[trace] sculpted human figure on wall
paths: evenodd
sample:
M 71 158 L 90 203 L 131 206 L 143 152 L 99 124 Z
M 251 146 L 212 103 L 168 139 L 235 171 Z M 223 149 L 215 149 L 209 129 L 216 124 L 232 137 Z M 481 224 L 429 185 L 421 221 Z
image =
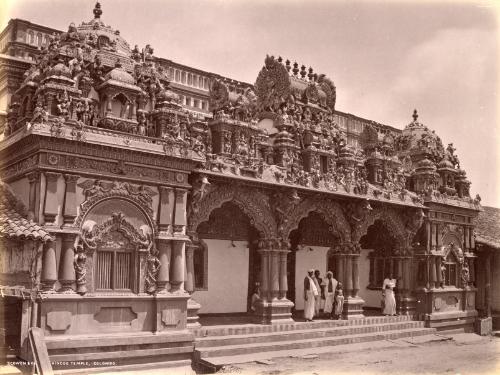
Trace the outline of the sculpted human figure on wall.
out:
M 93 252 L 97 247 L 96 240 L 93 233 L 93 229 L 96 224 L 94 221 L 88 220 L 82 226 L 80 235 L 76 237 L 74 245 L 74 251 L 75 255 L 73 265 L 74 263 L 77 289 L 77 293 L 84 294 L 87 292 L 86 281 L 87 283 L 86 276 L 87 272 L 86 268 L 87 252 Z

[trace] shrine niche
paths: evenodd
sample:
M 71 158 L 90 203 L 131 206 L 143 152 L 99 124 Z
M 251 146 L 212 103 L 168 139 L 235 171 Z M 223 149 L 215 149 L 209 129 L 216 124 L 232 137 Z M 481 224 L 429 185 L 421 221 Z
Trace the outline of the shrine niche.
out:
M 144 215 L 135 207 L 126 202 L 114 201 L 116 202 L 103 202 L 95 207 L 86 217 L 81 229 L 81 233 L 76 238 L 74 247 L 75 259 L 74 263 L 77 288 L 77 292 L 81 294 L 90 293 L 105 293 L 109 292 L 130 293 L 154 292 L 157 274 L 159 270 L 160 264 L 154 240 L 154 232 Z M 110 205 L 123 211 L 114 211 L 111 218 L 104 213 L 108 211 Z

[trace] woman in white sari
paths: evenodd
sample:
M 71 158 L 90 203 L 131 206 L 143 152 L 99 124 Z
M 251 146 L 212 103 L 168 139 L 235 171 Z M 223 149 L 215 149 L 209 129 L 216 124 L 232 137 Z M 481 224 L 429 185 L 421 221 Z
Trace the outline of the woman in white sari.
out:
M 396 286 L 396 279 L 392 279 L 392 275 L 388 275 L 384 280 L 382 288 L 382 296 L 384 300 L 384 304 L 383 315 L 396 315 L 396 302 L 395 298 L 394 289 Z

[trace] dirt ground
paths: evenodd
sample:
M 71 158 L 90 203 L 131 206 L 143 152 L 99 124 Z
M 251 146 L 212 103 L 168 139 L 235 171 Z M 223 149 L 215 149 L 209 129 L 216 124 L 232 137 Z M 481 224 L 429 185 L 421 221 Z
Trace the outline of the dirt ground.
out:
M 236 364 L 222 368 L 218 373 L 273 375 L 308 374 L 312 375 L 341 374 L 444 374 L 459 375 L 472 374 L 500 374 L 500 337 L 482 337 L 474 334 L 436 335 L 435 340 L 421 339 L 407 340 L 403 339 L 363 344 L 348 345 L 334 349 L 327 353 L 320 353 L 316 355 L 299 355 L 283 358 L 277 358 L 261 363 L 252 363 Z

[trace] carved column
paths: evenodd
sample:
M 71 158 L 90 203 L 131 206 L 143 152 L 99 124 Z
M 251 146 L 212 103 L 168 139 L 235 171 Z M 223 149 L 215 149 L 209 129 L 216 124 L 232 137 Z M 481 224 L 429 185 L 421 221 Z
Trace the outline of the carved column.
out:
M 27 173 L 27 177 L 29 181 L 29 211 L 35 215 L 36 211 L 36 210 L 37 188 L 40 181 L 40 172 L 36 171 L 28 174 Z
M 57 188 L 58 180 L 61 175 L 60 173 L 45 172 L 46 182 L 46 193 L 45 197 L 44 218 L 46 224 L 56 224 L 55 220 L 58 213 L 59 203 L 57 192 Z
M 269 285 L 269 277 L 268 279 L 269 271 L 269 251 L 265 249 L 258 250 L 261 258 L 261 279 L 260 284 L 261 296 L 261 300 L 265 301 L 269 301 L 268 294 L 270 290 Z
M 76 282 L 74 264 L 74 244 L 76 235 L 72 234 L 66 234 L 63 239 L 62 248 L 61 261 L 59 267 L 59 281 L 61 285 L 61 289 L 60 292 L 69 293 L 74 293 L 73 284 Z
M 171 242 L 164 240 L 159 240 L 157 244 L 159 252 L 159 260 L 161 264 L 160 269 L 158 274 L 157 285 L 157 293 L 163 294 L 167 293 L 168 289 L 168 284 L 170 279 L 169 270 L 170 272 L 171 249 Z
M 79 176 L 75 175 L 65 174 L 64 176 L 66 185 L 65 194 L 64 208 L 63 221 L 64 225 L 69 225 L 69 226 L 73 225 L 75 219 L 77 214 L 76 186 Z
M 282 250 L 279 255 L 280 267 L 279 293 L 279 298 L 282 299 L 286 299 L 287 289 L 288 291 L 287 264 L 287 259 L 288 253 L 291 251 L 287 250 Z
M 280 275 L 279 272 L 280 271 L 279 266 L 279 252 L 275 250 L 270 252 L 270 289 L 270 297 L 273 301 L 279 298 L 280 287 L 279 282 Z
M 196 246 L 194 244 L 190 243 L 191 244 L 186 244 L 186 250 L 185 248 L 186 256 L 186 269 L 185 282 L 184 289 L 191 295 L 194 291 L 194 258 L 193 260 L 194 254 L 194 250 Z
M 44 244 L 42 262 L 42 271 L 41 275 L 42 291 L 47 293 L 54 292 L 54 286 L 57 279 L 56 255 L 55 252 L 55 242 L 49 241 Z
M 293 322 L 291 315 L 291 310 L 293 303 L 286 299 L 287 280 L 286 271 L 286 258 L 288 251 L 277 250 L 273 249 L 262 248 L 258 250 L 261 257 L 261 281 L 260 285 L 261 293 L 261 298 L 256 305 L 256 315 L 257 321 L 263 324 L 271 324 L 288 323 Z M 273 239 L 269 241 L 262 241 L 261 246 L 264 244 L 271 245 L 275 245 L 277 240 Z
M 172 241 L 172 259 L 170 276 L 171 292 L 174 293 L 183 293 L 182 285 L 184 278 L 184 267 L 185 269 L 184 260 L 185 245 L 184 241 Z
M 440 273 L 441 272 L 436 272 L 436 259 L 433 255 L 429 257 L 430 271 L 430 285 L 431 289 L 433 289 L 439 286 L 437 277 L 441 278 Z
M 172 188 L 164 186 L 159 186 L 159 195 L 160 195 L 158 211 L 158 227 L 160 234 L 168 235 L 172 235 L 172 229 L 174 206 L 174 191 Z
M 353 283 L 353 287 L 352 296 L 354 297 L 358 297 L 358 293 L 360 288 L 359 285 L 359 256 L 358 254 L 354 254 L 353 256 L 352 254 Z
M 344 268 L 344 259 L 343 255 L 339 254 L 337 254 L 336 257 L 336 265 L 337 275 L 334 275 L 341 284 L 342 282 L 343 287 L 345 288 Z
M 352 258 L 350 255 L 346 255 L 348 256 L 345 256 L 345 277 L 344 292 L 346 297 L 350 297 L 352 296 L 353 284 L 353 279 L 352 270 L 353 272 L 352 263 Z
M 187 189 L 175 188 L 175 206 L 174 229 L 174 235 L 181 235 L 181 236 L 185 234 L 185 228 L 187 223 L 186 214 L 187 193 Z

